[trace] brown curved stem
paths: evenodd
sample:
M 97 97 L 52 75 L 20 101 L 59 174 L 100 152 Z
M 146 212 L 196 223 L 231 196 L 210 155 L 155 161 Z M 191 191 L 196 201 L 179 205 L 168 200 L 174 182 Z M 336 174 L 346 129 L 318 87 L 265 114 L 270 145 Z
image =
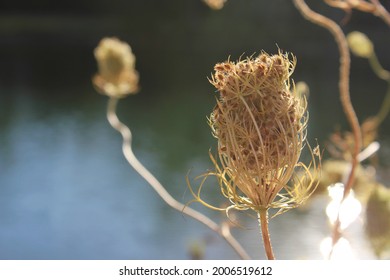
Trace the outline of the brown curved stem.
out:
M 347 12 L 351 12 L 351 9 L 355 9 L 364 12 L 369 13 L 380 18 L 390 27 L 390 14 L 384 7 L 380 2 L 379 0 L 359 1 L 353 0 L 355 1 L 349 0 L 325 0 L 323 1 L 332 7 L 341 9 Z
M 125 157 L 128 162 L 149 184 L 163 200 L 167 204 L 174 209 L 191 217 L 205 225 L 225 239 L 228 243 L 237 253 L 242 259 L 250 259 L 249 255 L 245 251 L 240 244 L 231 234 L 229 230 L 227 230 L 225 226 L 221 227 L 205 215 L 179 202 L 172 197 L 158 180 L 154 176 L 137 158 L 134 154 L 131 145 L 132 135 L 130 129 L 117 118 L 116 111 L 118 100 L 119 99 L 111 97 L 108 102 L 107 111 L 107 118 L 111 126 L 121 134 L 123 139 L 122 150 Z
M 304 17 L 315 24 L 326 28 L 333 36 L 337 44 L 340 56 L 339 77 L 339 89 L 341 102 L 348 121 L 351 127 L 354 139 L 354 146 L 351 163 L 351 168 L 345 184 L 343 198 L 342 202 L 349 194 L 353 184 L 358 163 L 358 155 L 360 151 L 362 143 L 361 135 L 361 131 L 358 119 L 351 102 L 349 87 L 350 63 L 350 55 L 346 38 L 340 26 L 332 20 L 320 14 L 315 12 L 308 7 L 304 0 L 293 0 L 295 5 Z M 340 222 L 338 218 L 334 226 L 333 235 L 333 244 L 336 244 L 340 236 Z
M 374 5 L 365 1 L 349 1 L 341 0 L 343 1 L 337 0 L 325 0 L 323 1 L 329 5 L 329 6 L 337 8 L 344 10 L 349 10 L 353 8 L 364 12 L 373 13 L 375 12 L 376 8 Z
M 348 121 L 352 129 L 354 137 L 354 148 L 352 158 L 352 165 L 350 174 L 345 185 L 344 198 L 348 195 L 353 183 L 356 167 L 358 163 L 357 157 L 361 148 L 361 132 L 359 123 L 350 98 L 349 85 L 350 63 L 350 55 L 345 35 L 338 24 L 326 17 L 311 10 L 303 0 L 293 0 L 296 6 L 303 16 L 312 22 L 329 30 L 335 39 L 339 50 L 340 57 L 339 80 L 339 85 L 340 97 L 342 105 Z
M 374 14 L 378 16 L 390 27 L 390 14 L 383 6 L 380 2 L 379 0 L 370 0 L 371 4 L 372 2 L 376 9 L 376 11 Z

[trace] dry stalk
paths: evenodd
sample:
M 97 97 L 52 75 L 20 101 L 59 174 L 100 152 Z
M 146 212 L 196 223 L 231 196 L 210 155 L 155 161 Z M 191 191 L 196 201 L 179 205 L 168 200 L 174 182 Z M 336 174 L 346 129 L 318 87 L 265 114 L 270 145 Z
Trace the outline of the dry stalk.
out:
M 269 232 L 268 223 L 268 211 L 267 209 L 263 209 L 258 212 L 258 214 L 259 220 L 263 242 L 263 243 L 268 260 L 275 260 L 274 252 L 273 251 Z
M 206 216 L 199 212 L 175 200 L 155 177 L 142 164 L 134 154 L 131 145 L 132 135 L 130 129 L 118 119 L 116 112 L 117 105 L 119 100 L 138 91 L 138 81 L 139 77 L 138 73 L 135 69 L 135 57 L 129 45 L 116 38 L 103 38 L 94 52 L 98 65 L 99 72 L 93 77 L 93 83 L 97 90 L 102 94 L 110 97 L 108 102 L 107 111 L 107 118 L 111 126 L 121 134 L 123 139 L 122 150 L 125 157 L 128 162 L 150 185 L 157 193 L 170 207 L 195 219 L 223 237 L 242 259 L 251 259 L 238 242 L 231 234 L 224 223 L 220 226 Z
M 213 209 L 224 211 L 229 215 L 229 211 L 233 209 L 240 211 L 251 210 L 257 213 L 261 230 L 264 248 L 268 259 L 275 259 L 272 249 L 268 226 L 268 209 L 276 210 L 273 216 L 286 212 L 303 204 L 314 191 L 317 185 L 315 178 L 318 171 L 317 159 L 306 140 L 307 124 L 308 118 L 306 101 L 305 97 L 297 93 L 290 79 L 295 67 L 296 59 L 292 54 L 283 53 L 279 50 L 278 54 L 270 55 L 262 51 L 258 56 L 254 55 L 234 62 L 229 59 L 214 66 L 215 71 L 210 80 L 219 93 L 216 105 L 210 115 L 209 122 L 213 135 L 218 139 L 218 158 L 210 156 L 216 170 L 204 174 L 202 183 L 196 193 L 190 188 L 196 200 Z M 210 205 L 200 197 L 203 182 L 210 176 L 215 176 L 218 180 L 222 195 L 228 199 L 230 205 L 225 208 L 220 208 Z M 313 160 L 308 166 L 299 161 L 302 150 L 306 143 Z
M 358 155 L 361 149 L 362 142 L 361 131 L 358 119 L 351 102 L 349 87 L 350 63 L 350 55 L 347 41 L 343 31 L 342 30 L 339 25 L 332 20 L 310 9 L 307 5 L 304 0 L 293 0 L 295 5 L 297 8 L 305 18 L 315 24 L 325 28 L 332 34 L 337 44 L 340 56 L 339 79 L 339 89 L 341 102 L 345 113 L 352 130 L 354 141 L 354 146 L 351 163 L 351 169 L 344 188 L 343 200 L 348 196 L 353 184 L 357 165 L 359 164 Z M 338 240 L 341 236 L 340 221 L 338 216 L 333 229 L 333 233 L 332 237 L 333 241 L 333 245 L 337 243 Z
M 179 202 L 172 197 L 158 180 L 154 176 L 137 158 L 134 154 L 131 146 L 132 136 L 130 129 L 118 119 L 116 112 L 117 104 L 119 100 L 115 97 L 111 97 L 108 102 L 107 111 L 107 118 L 111 126 L 121 134 L 123 139 L 122 151 L 129 164 L 144 178 L 163 200 L 167 204 L 174 209 L 189 216 L 194 219 L 200 222 L 224 238 L 228 243 L 237 253 L 242 259 L 250 259 L 250 257 L 237 240 L 231 235 L 230 231 L 226 229 L 226 226 L 221 227 L 209 218 L 203 214 Z
M 376 12 L 373 14 L 379 16 L 390 28 L 390 14 L 383 6 L 379 1 L 380 0 L 370 0 L 376 8 Z
M 368 1 L 358 0 L 324 0 L 329 6 L 343 10 L 349 14 L 353 8 L 362 12 L 370 13 L 380 18 L 390 27 L 390 15 L 388 11 L 382 5 L 379 0 L 372 0 Z

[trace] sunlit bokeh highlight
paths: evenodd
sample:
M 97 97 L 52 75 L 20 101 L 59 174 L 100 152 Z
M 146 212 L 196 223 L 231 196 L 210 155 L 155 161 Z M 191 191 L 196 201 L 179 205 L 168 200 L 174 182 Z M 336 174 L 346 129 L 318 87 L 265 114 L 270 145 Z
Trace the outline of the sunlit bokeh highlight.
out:
M 331 260 L 347 260 L 356 259 L 355 255 L 354 254 L 349 241 L 343 237 L 339 239 L 332 249 L 332 238 L 330 237 L 325 237 L 320 244 L 320 249 L 321 253 L 325 259 L 329 259 L 329 255 Z M 333 250 L 332 252 L 331 254 L 331 250 Z
M 339 216 L 340 225 L 340 229 L 344 230 L 345 229 L 358 218 L 362 210 L 361 203 L 356 199 L 352 190 L 351 190 L 349 195 L 343 201 L 344 188 L 344 184 L 340 183 L 329 185 L 328 190 L 328 194 L 331 200 L 326 208 L 326 214 L 331 224 L 334 225 Z M 348 240 L 343 237 L 339 238 L 334 245 L 331 237 L 325 237 L 320 244 L 320 251 L 325 259 L 347 259 L 345 260 L 356 259 Z
M 337 219 L 338 215 L 340 220 L 340 227 L 342 230 L 348 227 L 351 223 L 357 219 L 361 212 L 362 208 L 361 203 L 356 199 L 352 190 L 346 199 L 341 203 L 343 197 L 344 185 L 340 183 L 336 183 L 328 187 L 329 196 L 331 200 L 326 209 L 326 213 L 332 225 L 334 224 Z

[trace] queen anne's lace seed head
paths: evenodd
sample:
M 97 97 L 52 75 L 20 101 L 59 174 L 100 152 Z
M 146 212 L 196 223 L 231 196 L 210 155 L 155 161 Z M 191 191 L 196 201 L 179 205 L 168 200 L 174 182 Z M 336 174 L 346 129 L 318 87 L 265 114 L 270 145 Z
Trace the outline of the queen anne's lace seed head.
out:
M 138 73 L 135 69 L 135 57 L 130 47 L 127 43 L 123 42 L 116 38 L 103 38 L 94 52 L 96 60 L 97 60 L 99 73 L 93 79 L 94 84 L 100 92 L 109 96 L 119 98 L 127 95 L 136 93 L 138 89 L 138 82 L 139 78 Z
M 211 157 L 216 167 L 216 172 L 206 174 L 218 176 L 223 194 L 233 203 L 233 207 L 239 209 L 252 209 L 257 211 L 260 209 L 277 208 L 282 212 L 299 205 L 312 193 L 316 186 L 307 166 L 298 161 L 305 141 L 307 120 L 306 105 L 306 100 L 304 96 L 295 93 L 294 87 L 291 91 L 289 78 L 295 68 L 295 57 L 280 53 L 276 55 L 269 55 L 263 52 L 258 57 L 250 57 L 236 62 L 228 61 L 216 64 L 214 68 L 215 72 L 210 80 L 220 94 L 215 107 L 209 119 L 213 134 L 218 140 L 219 165 L 217 160 Z M 301 168 L 307 176 L 299 177 L 295 173 L 295 168 Z M 313 165 L 317 168 L 314 160 Z

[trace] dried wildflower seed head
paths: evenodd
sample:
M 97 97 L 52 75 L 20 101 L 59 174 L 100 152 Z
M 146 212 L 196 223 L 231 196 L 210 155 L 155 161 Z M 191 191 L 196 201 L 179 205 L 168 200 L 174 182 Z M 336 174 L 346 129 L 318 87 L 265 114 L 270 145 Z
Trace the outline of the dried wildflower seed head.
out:
M 291 72 L 294 67 L 294 63 L 289 61 L 287 56 L 281 54 L 270 56 L 264 53 L 254 59 L 250 58 L 235 63 L 230 61 L 216 65 L 212 83 L 221 94 L 219 101 L 210 118 L 214 134 L 218 138 L 221 151 L 231 166 L 238 164 L 245 166 L 246 170 L 254 175 L 258 175 L 259 171 L 266 172 L 288 164 L 300 151 L 304 137 L 303 131 L 306 124 L 304 116 L 306 103 L 304 99 L 299 99 L 290 92 L 288 80 Z
M 222 63 L 218 63 L 214 68 L 215 72 L 210 81 L 218 90 L 220 96 L 209 120 L 214 135 L 218 140 L 218 149 L 220 162 L 222 167 L 217 166 L 217 175 L 220 179 L 224 194 L 239 208 L 251 208 L 255 210 L 267 208 L 292 208 L 304 201 L 313 190 L 313 181 L 309 180 L 303 184 L 303 180 L 298 180 L 293 187 L 288 187 L 287 183 L 294 178 L 294 169 L 299 166 L 306 170 L 306 166 L 298 162 L 305 141 L 307 117 L 305 96 L 291 92 L 289 78 L 295 68 L 295 56 L 290 60 L 288 54 L 269 55 L 263 52 L 257 57 L 252 57 L 236 62 L 227 61 Z M 243 195 L 238 194 L 237 187 Z
M 352 32 L 347 35 L 347 40 L 350 48 L 353 53 L 357 56 L 365 58 L 369 58 L 373 53 L 374 49 L 373 45 L 369 38 L 364 34 L 360 32 L 356 31 Z
M 135 68 L 135 58 L 130 47 L 127 43 L 123 42 L 116 38 L 103 38 L 101 41 L 96 49 L 95 48 L 94 54 L 98 64 L 99 73 L 94 77 L 93 82 L 100 92 L 109 96 L 116 97 L 123 97 L 129 94 L 136 93 L 138 89 L 138 74 Z

